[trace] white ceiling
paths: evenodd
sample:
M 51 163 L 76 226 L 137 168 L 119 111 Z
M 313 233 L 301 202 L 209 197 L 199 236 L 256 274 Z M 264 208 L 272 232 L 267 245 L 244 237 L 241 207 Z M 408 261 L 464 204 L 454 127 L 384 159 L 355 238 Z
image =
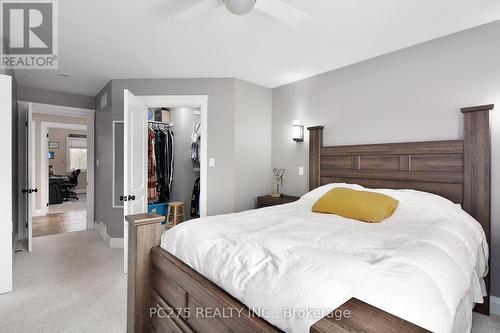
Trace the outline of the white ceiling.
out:
M 24 70 L 16 72 L 18 84 L 95 96 L 111 78 L 152 78 L 235 77 L 270 87 L 275 87 L 442 36 L 500 19 L 500 0 L 283 0 L 310 15 L 304 24 L 295 30 L 258 11 L 240 17 L 232 15 L 223 7 L 195 22 L 185 23 L 176 21 L 173 16 L 181 10 L 199 2 L 199 0 L 60 0 L 59 54 L 60 70 Z M 72 73 L 70 78 L 59 77 L 60 72 Z

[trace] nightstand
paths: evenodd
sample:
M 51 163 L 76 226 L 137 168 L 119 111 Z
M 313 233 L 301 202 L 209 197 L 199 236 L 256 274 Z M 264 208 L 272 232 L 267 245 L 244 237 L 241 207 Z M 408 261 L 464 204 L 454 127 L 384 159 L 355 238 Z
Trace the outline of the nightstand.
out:
M 257 208 L 259 208 L 278 205 L 289 203 L 296 201 L 300 198 L 299 197 L 283 195 L 280 197 L 272 197 L 269 195 L 265 195 L 267 196 L 261 196 L 257 198 Z

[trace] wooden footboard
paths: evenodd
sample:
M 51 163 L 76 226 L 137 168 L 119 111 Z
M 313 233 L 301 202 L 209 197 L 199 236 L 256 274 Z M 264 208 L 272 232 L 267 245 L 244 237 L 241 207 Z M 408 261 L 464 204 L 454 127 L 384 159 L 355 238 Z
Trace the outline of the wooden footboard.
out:
M 128 287 L 127 332 L 187 333 L 194 332 L 204 333 L 235 332 L 242 333 L 283 332 L 258 316 L 239 301 L 200 274 L 166 251 L 159 247 L 161 235 L 165 229 L 162 225 L 163 217 L 156 215 L 141 214 L 126 217 L 129 224 L 129 264 Z M 370 333 L 429 332 L 417 326 L 356 299 L 351 299 L 312 326 L 310 331 L 314 333 L 326 333 L 359 332 Z

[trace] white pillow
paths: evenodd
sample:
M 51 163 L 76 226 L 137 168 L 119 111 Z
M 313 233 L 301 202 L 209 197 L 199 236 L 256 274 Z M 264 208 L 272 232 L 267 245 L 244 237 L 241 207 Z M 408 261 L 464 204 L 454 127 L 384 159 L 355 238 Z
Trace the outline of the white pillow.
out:
M 349 188 L 363 191 L 364 187 L 355 184 L 337 183 L 332 183 L 330 184 L 324 185 L 317 188 L 303 195 L 298 202 L 304 205 L 312 207 L 316 201 L 333 188 L 338 187 Z

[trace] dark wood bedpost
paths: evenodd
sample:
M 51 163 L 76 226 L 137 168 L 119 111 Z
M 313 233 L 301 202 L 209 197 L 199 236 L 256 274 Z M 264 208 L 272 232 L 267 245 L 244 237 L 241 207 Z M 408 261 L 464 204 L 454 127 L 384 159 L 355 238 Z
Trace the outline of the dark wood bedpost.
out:
M 464 115 L 464 192 L 463 209 L 476 219 L 483 227 L 488 243 L 490 245 L 490 220 L 491 200 L 490 196 L 491 188 L 490 184 L 491 170 L 491 150 L 490 127 L 490 112 L 495 106 L 491 104 L 473 107 L 463 108 L 461 110 Z M 488 294 L 484 299 L 484 303 L 476 305 L 476 311 L 489 316 L 490 300 L 489 294 L 490 290 L 490 275 L 488 274 L 485 279 Z
M 324 126 L 316 126 L 312 127 L 308 127 L 309 135 L 309 190 L 312 190 L 320 186 L 320 179 L 321 181 L 320 172 L 320 168 L 321 162 L 320 155 L 321 149 L 323 145 L 323 134 Z
M 129 223 L 128 258 L 127 304 L 127 333 L 136 333 L 149 332 L 149 308 L 151 305 L 150 285 L 151 271 L 151 249 L 156 246 L 160 245 L 161 236 L 165 229 L 162 224 L 166 217 L 153 214 L 138 214 L 125 217 Z

